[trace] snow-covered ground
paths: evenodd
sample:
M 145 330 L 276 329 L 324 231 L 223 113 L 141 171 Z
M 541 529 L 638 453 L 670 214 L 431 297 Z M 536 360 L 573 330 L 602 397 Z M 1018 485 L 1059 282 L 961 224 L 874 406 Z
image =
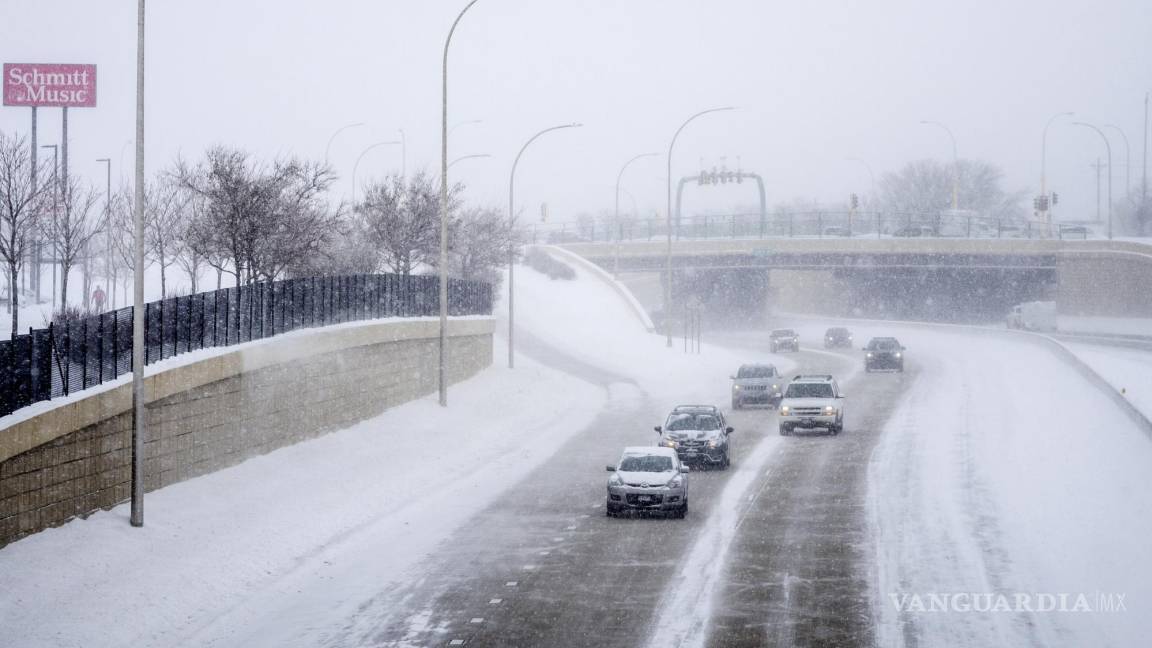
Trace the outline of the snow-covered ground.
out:
M 1064 342 L 1067 347 L 1119 392 L 1147 418 L 1152 420 L 1152 351 L 1121 347 Z
M 1137 318 L 1074 316 L 1061 315 L 1057 317 L 1057 329 L 1061 332 L 1079 334 L 1096 334 L 1130 336 L 1140 336 L 1152 338 L 1152 318 Z
M 1152 599 L 1152 556 L 1147 551 L 1152 525 L 1152 442 L 1110 399 L 1041 344 L 965 332 L 889 326 L 881 329 L 902 338 L 910 361 L 921 365 L 918 378 L 887 426 L 870 468 L 869 506 L 876 551 L 878 634 L 881 645 L 904 645 L 903 623 L 912 623 L 918 631 L 918 645 L 1142 645 L 1151 627 L 1143 607 Z M 1085 594 L 1094 606 L 1100 593 L 1125 596 L 1128 612 L 898 612 L 893 596 L 916 595 L 927 605 L 934 594 L 1004 594 L 1015 609 L 1015 595 L 1026 595 L 1038 611 L 1040 595 Z

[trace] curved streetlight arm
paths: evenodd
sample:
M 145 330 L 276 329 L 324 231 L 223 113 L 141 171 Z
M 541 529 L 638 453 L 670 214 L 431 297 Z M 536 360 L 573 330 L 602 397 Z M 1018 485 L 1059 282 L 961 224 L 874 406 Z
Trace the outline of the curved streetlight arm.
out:
M 1040 191 L 1040 195 L 1046 195 L 1046 140 L 1049 127 L 1056 119 L 1062 116 L 1073 116 L 1074 112 L 1061 112 L 1051 116 L 1047 121 L 1044 128 L 1042 136 L 1041 176 Z
M 1072 122 L 1072 125 L 1085 127 L 1094 130 L 1101 137 L 1105 144 L 1108 160 L 1108 237 L 1111 241 L 1113 237 L 1112 206 L 1112 157 L 1110 143 L 1104 132 L 1099 128 L 1092 124 L 1084 122 Z
M 353 205 L 355 205 L 356 185 L 356 179 L 358 167 L 362 159 L 367 153 L 376 148 L 387 145 L 391 145 L 401 143 L 398 141 L 387 141 L 385 142 L 377 142 L 365 148 L 357 158 L 354 164 L 352 178 L 353 189 L 352 193 L 353 195 Z
M 439 281 L 438 389 L 440 406 L 447 406 L 447 358 L 448 272 L 448 143 L 448 57 L 450 44 L 455 30 L 465 14 L 478 0 L 471 0 L 461 10 L 453 22 L 445 40 L 442 63 L 442 121 L 441 125 L 442 143 L 440 209 L 439 265 L 438 269 Z
M 1119 133 L 1125 145 L 1125 169 L 1126 179 L 1125 188 L 1126 194 L 1130 200 L 1131 198 L 1130 173 L 1130 148 L 1129 141 L 1124 131 L 1118 126 L 1111 124 L 1104 124 L 1103 127 L 1113 129 Z
M 450 168 L 458 162 L 470 159 L 484 158 L 488 158 L 493 157 L 489 154 L 473 154 L 459 157 L 451 161 L 447 166 Z
M 515 172 L 521 157 L 530 144 L 546 133 L 557 130 L 569 128 L 582 127 L 581 123 L 571 123 L 551 127 L 540 131 L 531 137 L 522 147 L 516 156 L 510 173 L 509 190 L 508 269 L 508 366 L 511 370 L 514 366 L 514 289 L 515 231 L 514 188 Z
M 332 134 L 327 142 L 325 149 L 324 158 L 325 162 L 328 162 L 330 147 L 336 137 L 342 132 L 348 129 L 365 125 L 363 122 L 354 123 L 348 124 L 339 128 Z
M 614 224 L 619 226 L 619 207 L 622 177 L 626 169 L 634 162 L 642 158 L 659 156 L 658 152 L 638 154 L 630 159 L 623 165 L 618 174 L 616 181 L 614 199 Z M 618 230 L 616 237 L 616 243 L 614 253 L 614 276 L 618 275 L 620 240 L 620 235 Z M 634 197 L 632 202 L 636 203 Z
M 456 129 L 461 126 L 475 124 L 479 124 L 484 122 L 478 119 L 476 120 L 469 120 L 457 123 L 448 129 L 448 133 L 451 134 Z
M 666 180 L 667 184 L 666 223 L 667 234 L 666 257 L 666 281 L 663 307 L 664 311 L 664 324 L 666 331 L 666 344 L 667 348 L 672 348 L 672 334 L 669 319 L 671 310 L 672 260 L 672 159 L 674 147 L 679 135 L 690 122 L 704 115 L 715 112 L 735 110 L 734 106 L 726 106 L 701 111 L 687 118 L 676 131 L 669 145 L 667 156 L 667 171 Z

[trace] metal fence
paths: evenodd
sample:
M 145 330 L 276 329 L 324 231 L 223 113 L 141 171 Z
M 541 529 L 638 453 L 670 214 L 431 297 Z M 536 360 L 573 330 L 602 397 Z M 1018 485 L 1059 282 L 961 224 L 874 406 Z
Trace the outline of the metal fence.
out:
M 1002 220 L 990 217 L 927 212 L 922 213 L 818 211 L 798 212 L 783 213 L 744 213 L 685 217 L 671 224 L 672 236 L 677 239 L 766 238 L 936 237 L 947 238 L 1016 238 L 1037 239 L 1060 238 L 1085 238 L 1091 235 L 1085 228 L 1026 220 Z M 589 221 L 533 225 L 528 237 L 533 243 L 607 242 L 662 239 L 668 235 L 669 227 L 664 218 L 647 218 L 610 223 Z
M 299 329 L 375 318 L 433 316 L 439 313 L 439 277 L 384 274 L 304 278 L 254 284 L 150 302 L 145 305 L 145 365 L 198 349 L 235 345 Z M 59 323 L 0 342 L 0 416 L 30 404 L 79 391 L 132 372 L 132 307 Z M 449 279 L 449 315 L 488 315 L 492 310 L 492 287 L 488 283 Z

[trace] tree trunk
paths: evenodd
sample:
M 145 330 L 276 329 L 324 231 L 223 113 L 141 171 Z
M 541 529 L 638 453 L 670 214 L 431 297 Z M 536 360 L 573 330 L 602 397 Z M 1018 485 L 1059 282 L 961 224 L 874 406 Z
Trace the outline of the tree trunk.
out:
M 68 281 L 71 268 L 70 264 L 61 263 L 61 292 L 60 309 L 62 310 L 66 309 L 68 304 L 67 300 L 68 286 Z

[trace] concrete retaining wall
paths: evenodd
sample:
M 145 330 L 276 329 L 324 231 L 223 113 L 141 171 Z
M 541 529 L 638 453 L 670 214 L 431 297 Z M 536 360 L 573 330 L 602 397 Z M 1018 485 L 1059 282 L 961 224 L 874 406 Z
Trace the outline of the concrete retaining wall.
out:
M 152 490 L 236 464 L 248 458 L 365 420 L 391 407 L 431 393 L 437 389 L 438 323 L 434 320 L 382 322 L 304 331 L 255 343 L 146 377 L 145 490 Z M 95 392 L 0 428 L 0 546 L 27 535 L 126 500 L 129 496 L 131 407 L 130 383 Z M 487 319 L 452 320 L 449 329 L 449 379 L 456 383 L 491 365 L 493 320 Z

